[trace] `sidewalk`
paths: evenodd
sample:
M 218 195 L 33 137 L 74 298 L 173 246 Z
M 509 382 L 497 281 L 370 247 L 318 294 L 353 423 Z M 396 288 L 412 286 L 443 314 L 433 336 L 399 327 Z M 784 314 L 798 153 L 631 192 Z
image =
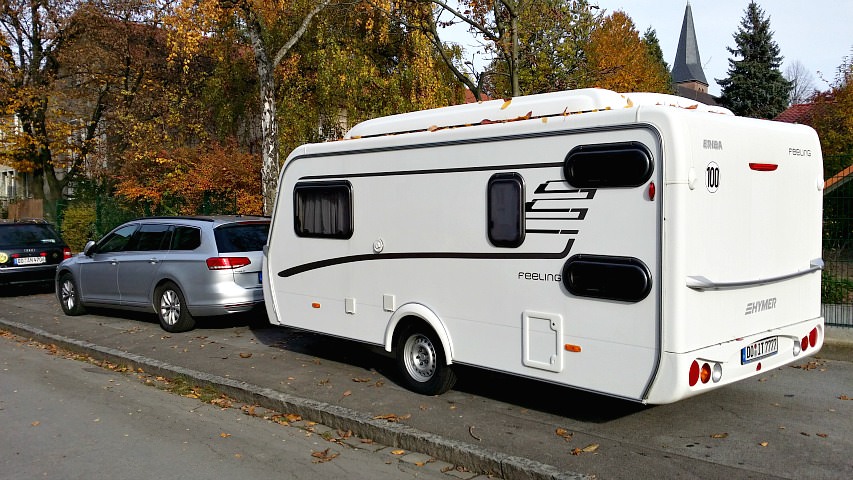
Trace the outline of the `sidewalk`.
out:
M 313 334 L 271 327 L 257 319 L 245 319 L 235 327 L 230 319 L 202 323 L 197 330 L 181 334 L 167 334 L 150 316 L 98 311 L 79 317 L 64 317 L 51 294 L 0 299 L 0 329 L 158 375 L 186 377 L 199 384 L 208 385 L 239 400 L 301 417 L 384 444 L 430 456 L 470 470 L 453 476 L 470 480 L 478 471 L 511 480 L 590 478 L 574 472 L 596 472 L 605 478 L 694 476 L 701 478 L 742 477 L 744 470 L 719 464 L 705 463 L 685 455 L 666 453 L 657 442 L 666 437 L 672 418 L 694 417 L 692 411 L 725 402 L 740 389 L 755 388 L 737 384 L 670 405 L 651 408 L 606 397 L 473 369 L 460 368 L 460 381 L 455 389 L 439 397 L 417 396 L 399 386 L 393 360 L 362 345 Z M 853 362 L 853 329 L 828 327 L 820 358 Z M 602 446 L 594 453 L 577 455 L 572 451 L 592 445 Z M 561 430 L 571 432 L 568 439 L 554 433 Z

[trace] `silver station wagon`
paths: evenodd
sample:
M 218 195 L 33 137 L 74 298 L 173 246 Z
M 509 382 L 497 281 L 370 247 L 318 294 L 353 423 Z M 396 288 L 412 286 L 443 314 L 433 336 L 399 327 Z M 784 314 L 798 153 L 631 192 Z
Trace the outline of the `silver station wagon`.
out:
M 103 307 L 155 312 L 163 329 L 170 332 L 182 332 L 195 328 L 195 317 L 220 315 L 248 311 L 263 303 L 261 276 L 262 250 L 267 240 L 270 222 L 268 218 L 245 216 L 212 216 L 208 217 L 157 217 L 134 220 L 118 227 L 96 242 L 88 242 L 83 252 L 61 263 L 56 272 L 57 296 L 65 315 L 79 315 L 85 313 L 85 307 Z

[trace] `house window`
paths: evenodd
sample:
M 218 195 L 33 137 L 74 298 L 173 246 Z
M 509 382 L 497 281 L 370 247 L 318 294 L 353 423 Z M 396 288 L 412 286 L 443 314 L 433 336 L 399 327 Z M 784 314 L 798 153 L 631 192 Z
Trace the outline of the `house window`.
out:
M 518 173 L 500 173 L 492 176 L 489 181 L 487 189 L 487 211 L 488 221 L 487 227 L 489 242 L 498 247 L 512 248 L 520 246 L 524 242 L 525 232 L 524 201 L 524 180 Z
M 294 189 L 294 227 L 297 235 L 303 237 L 311 237 L 349 239 L 353 234 L 352 185 L 347 181 L 332 181 L 328 182 L 303 182 L 297 183 Z

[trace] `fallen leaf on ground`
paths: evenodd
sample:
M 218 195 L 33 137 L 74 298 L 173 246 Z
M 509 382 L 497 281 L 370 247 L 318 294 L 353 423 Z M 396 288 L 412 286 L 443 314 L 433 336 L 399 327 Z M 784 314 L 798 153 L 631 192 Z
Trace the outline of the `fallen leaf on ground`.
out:
M 334 452 L 330 452 L 330 449 L 328 449 L 318 452 L 312 452 L 311 456 L 315 458 L 314 463 L 324 463 L 330 461 L 339 456 L 339 453 Z
M 36 427 L 40 425 L 40 421 L 35 421 L 31 423 L 31 426 Z
M 573 433 L 572 433 L 567 430 L 563 428 L 557 428 L 555 432 L 557 436 L 561 437 L 562 438 L 566 441 L 571 441 L 573 437 Z
M 245 353 L 241 352 L 239 355 L 241 359 L 242 358 L 246 359 L 251 357 L 252 355 L 252 353 Z
M 817 433 L 816 435 L 819 437 L 823 438 L 827 438 L 828 436 L 828 434 L 824 433 Z
M 220 432 L 220 437 L 225 438 L 227 438 L 233 435 L 223 432 L 221 434 Z
M 401 416 L 394 414 L 385 414 L 372 417 L 377 420 L 385 420 L 391 422 L 395 422 L 407 419 L 412 416 L 409 414 Z
M 362 383 L 367 383 L 371 381 L 371 379 L 369 378 L 358 378 L 359 377 L 351 379 L 353 382 Z
M 769 443 L 765 441 L 766 442 L 760 442 L 759 445 L 763 447 L 767 447 Z
M 394 455 L 402 455 L 406 453 L 405 450 L 401 449 L 396 449 L 398 450 L 393 450 L 391 453 Z
M 718 439 L 728 438 L 728 433 L 715 433 L 717 434 L 713 434 L 709 437 L 713 438 Z

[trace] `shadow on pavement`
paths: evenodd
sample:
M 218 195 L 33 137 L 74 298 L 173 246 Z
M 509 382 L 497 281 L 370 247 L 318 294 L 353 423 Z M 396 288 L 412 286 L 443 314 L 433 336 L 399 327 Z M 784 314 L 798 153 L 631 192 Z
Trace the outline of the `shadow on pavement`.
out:
M 544 382 L 462 365 L 454 365 L 458 380 L 454 388 L 455 391 L 514 405 L 522 408 L 560 416 L 585 422 L 604 423 L 651 408 L 638 403 Z M 373 370 L 399 385 L 403 384 L 393 356 L 379 347 L 329 336 L 291 329 L 286 327 L 269 326 L 252 329 L 257 339 L 268 346 L 323 359 L 329 361 L 344 363 L 366 370 Z
M 50 293 L 52 294 L 55 290 L 54 282 L 44 282 L 46 283 L 22 284 L 4 285 L 0 284 L 0 297 L 12 297 L 36 295 Z

